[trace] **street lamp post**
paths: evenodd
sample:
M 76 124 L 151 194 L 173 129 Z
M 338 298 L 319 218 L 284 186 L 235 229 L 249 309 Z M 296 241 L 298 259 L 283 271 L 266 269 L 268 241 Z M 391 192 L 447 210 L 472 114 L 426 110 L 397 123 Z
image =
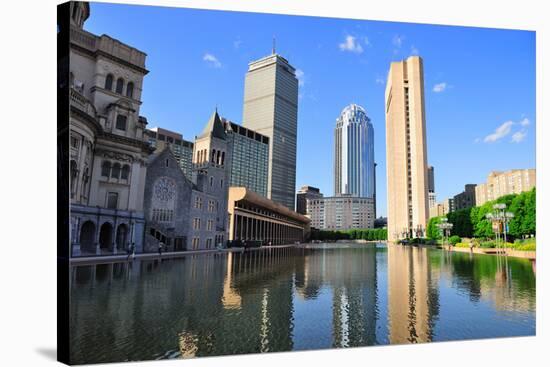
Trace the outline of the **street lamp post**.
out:
M 500 241 L 500 234 L 503 233 L 503 243 L 502 248 L 506 245 L 507 240 L 508 224 L 509 220 L 513 218 L 514 214 L 511 212 L 505 212 L 506 207 L 506 203 L 500 203 L 493 205 L 493 212 L 487 213 L 486 218 L 492 222 L 492 227 L 495 234 L 495 240 L 498 249 Z
M 453 227 L 453 225 L 452 223 L 448 223 L 448 219 L 445 217 L 441 219 L 441 223 L 437 224 L 438 228 L 440 229 L 445 240 L 445 244 L 448 248 L 448 239 L 450 232 L 450 231 Z

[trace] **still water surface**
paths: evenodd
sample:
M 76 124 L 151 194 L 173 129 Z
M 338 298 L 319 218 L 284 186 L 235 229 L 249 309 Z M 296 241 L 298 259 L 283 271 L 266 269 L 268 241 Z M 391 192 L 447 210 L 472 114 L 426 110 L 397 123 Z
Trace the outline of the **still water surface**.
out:
M 325 244 L 282 250 L 263 250 L 246 253 L 219 253 L 159 261 L 155 260 L 71 267 L 71 355 L 73 363 L 89 363 L 172 358 L 409 343 L 495 337 L 535 335 L 535 267 L 529 260 L 462 253 L 449 253 L 435 249 L 345 244 Z

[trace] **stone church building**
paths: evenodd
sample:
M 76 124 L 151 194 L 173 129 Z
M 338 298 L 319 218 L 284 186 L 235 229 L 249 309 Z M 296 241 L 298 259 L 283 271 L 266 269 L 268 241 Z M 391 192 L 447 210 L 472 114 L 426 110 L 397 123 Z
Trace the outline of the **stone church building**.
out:
M 71 256 L 111 254 L 123 252 L 133 243 L 138 253 L 142 250 L 145 221 L 143 210 L 143 198 L 147 160 L 151 150 L 144 136 L 147 120 L 139 115 L 143 78 L 149 72 L 145 67 L 145 53 L 106 35 L 97 36 L 83 29 L 84 22 L 90 15 L 89 3 L 71 2 L 69 72 L 70 94 L 70 192 Z
M 214 249 L 216 245 L 223 244 L 227 239 L 227 198 L 229 186 L 229 178 L 230 158 L 228 154 L 226 131 L 219 116 L 216 111 L 210 119 L 201 135 L 196 137 L 194 146 L 192 180 L 187 179 L 171 150 L 167 147 L 154 155 L 149 159 L 145 184 L 144 205 L 146 223 L 144 252 L 156 252 L 161 241 L 164 245 L 164 251 L 173 251 Z

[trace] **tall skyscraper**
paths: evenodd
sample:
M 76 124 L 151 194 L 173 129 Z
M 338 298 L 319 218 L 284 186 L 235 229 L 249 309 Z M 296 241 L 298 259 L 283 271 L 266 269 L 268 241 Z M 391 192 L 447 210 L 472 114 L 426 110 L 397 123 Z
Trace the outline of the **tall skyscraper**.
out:
M 434 176 L 434 167 L 429 165 L 428 170 L 428 206 L 430 209 L 436 205 L 435 183 Z
M 273 52 L 271 55 L 250 63 L 245 79 L 244 103 L 243 112 L 243 126 L 253 130 L 269 138 L 269 163 L 267 197 L 294 210 L 295 196 L 297 121 L 298 93 L 298 81 L 295 75 L 295 70 L 285 58 Z
M 424 236 L 428 217 L 428 178 L 424 99 L 423 62 L 419 56 L 412 56 L 405 60 L 391 63 L 385 93 L 386 129 L 387 185 L 388 239 L 393 241 L 406 237 Z
M 337 121 L 335 131 L 334 187 L 335 195 L 342 194 L 348 194 L 360 197 L 374 198 L 375 189 L 374 156 L 374 129 L 363 107 L 353 104 L 345 107 Z

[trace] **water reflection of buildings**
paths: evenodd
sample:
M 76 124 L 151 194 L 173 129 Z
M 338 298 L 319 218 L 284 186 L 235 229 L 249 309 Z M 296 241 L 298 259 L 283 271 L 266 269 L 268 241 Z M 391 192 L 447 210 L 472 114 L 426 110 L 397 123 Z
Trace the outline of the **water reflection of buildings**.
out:
M 319 293 L 321 288 L 326 286 L 330 287 L 332 294 L 332 347 L 343 347 L 372 345 L 376 343 L 376 324 L 378 319 L 376 248 L 350 248 L 345 251 L 328 249 L 324 251 L 309 249 L 304 249 L 304 254 L 296 264 L 295 283 L 297 294 L 306 299 L 315 299 Z M 349 251 L 353 252 L 353 256 L 349 256 Z
M 391 344 L 425 342 L 432 341 L 434 325 L 439 313 L 439 297 L 437 283 L 438 273 L 432 272 L 427 248 L 404 247 L 390 244 L 387 251 L 388 261 L 388 316 L 389 340 Z

